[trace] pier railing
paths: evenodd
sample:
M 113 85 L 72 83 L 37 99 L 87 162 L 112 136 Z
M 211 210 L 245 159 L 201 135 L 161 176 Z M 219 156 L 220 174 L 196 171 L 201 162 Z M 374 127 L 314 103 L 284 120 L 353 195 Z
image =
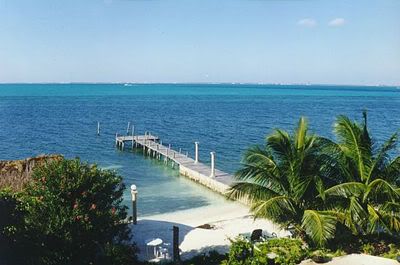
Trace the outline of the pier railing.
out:
M 188 152 L 182 153 L 181 149 L 178 151 L 171 148 L 171 144 L 165 145 L 159 137 L 147 132 L 143 135 L 134 135 L 134 128 L 131 135 L 120 135 L 116 134 L 115 141 L 117 148 L 124 150 L 126 144 L 130 144 L 131 149 L 140 148 L 143 150 L 143 154 L 159 160 L 163 160 L 166 165 L 170 165 L 173 167 L 178 167 L 181 174 L 214 190 L 220 193 L 225 194 L 233 182 L 233 176 L 215 168 L 216 162 L 215 164 L 216 152 L 210 152 L 211 161 L 211 165 L 209 166 L 199 161 L 199 142 L 194 142 L 195 152 L 195 159 L 189 157 Z M 129 134 L 129 130 L 127 130 L 127 134 Z

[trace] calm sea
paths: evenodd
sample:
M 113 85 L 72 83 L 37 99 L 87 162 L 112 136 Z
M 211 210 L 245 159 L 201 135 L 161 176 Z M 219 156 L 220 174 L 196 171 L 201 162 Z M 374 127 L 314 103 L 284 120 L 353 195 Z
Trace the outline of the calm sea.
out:
M 20 159 L 45 153 L 60 153 L 70 158 L 79 157 L 83 160 L 98 163 L 101 167 L 114 169 L 123 176 L 127 185 L 136 184 L 139 189 L 139 209 L 141 215 L 150 215 L 209 205 L 215 203 L 223 203 L 223 198 L 179 176 L 177 172 L 156 161 L 145 158 L 139 153 L 135 153 L 129 150 L 122 152 L 113 147 L 115 132 L 126 133 L 127 122 L 132 122 L 138 132 L 150 131 L 160 136 L 164 143 L 171 143 L 173 148 L 186 150 L 193 156 L 193 141 L 200 141 L 200 159 L 208 164 L 210 151 L 216 151 L 217 167 L 228 172 L 234 172 L 239 166 L 242 153 L 250 145 L 262 143 L 265 137 L 274 128 L 293 129 L 300 116 L 308 117 L 312 131 L 332 138 L 332 128 L 336 115 L 343 114 L 361 120 L 362 110 L 366 109 L 369 113 L 369 125 L 376 141 L 380 142 L 400 128 L 400 89 L 393 87 L 316 86 L 246 85 L 140 84 L 126 86 L 119 84 L 4 84 L 0 88 L 0 160 L 13 159 Z M 97 121 L 101 121 L 101 136 L 96 135 Z M 125 202 L 129 201 L 128 191 Z

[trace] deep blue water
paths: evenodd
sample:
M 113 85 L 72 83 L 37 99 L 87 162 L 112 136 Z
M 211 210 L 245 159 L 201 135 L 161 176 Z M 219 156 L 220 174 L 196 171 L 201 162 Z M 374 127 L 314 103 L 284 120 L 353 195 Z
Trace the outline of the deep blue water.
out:
M 137 132 L 150 131 L 160 136 L 164 143 L 171 143 L 173 148 L 187 150 L 193 156 L 193 141 L 200 141 L 200 159 L 208 163 L 210 151 L 217 151 L 217 167 L 232 173 L 238 168 L 242 153 L 248 146 L 263 142 L 265 136 L 274 128 L 293 129 L 300 116 L 308 117 L 312 131 L 332 138 L 332 127 L 336 116 L 342 113 L 360 121 L 362 110 L 367 109 L 369 113 L 369 124 L 371 131 L 377 142 L 384 140 L 392 133 L 400 129 L 400 89 L 393 87 L 299 86 L 257 85 L 231 85 L 147 84 L 127 86 L 120 84 L 2 84 L 0 88 L 0 160 L 11 159 L 19 159 L 44 153 L 60 153 L 68 157 L 79 157 L 83 160 L 97 163 L 103 167 L 116 169 L 124 178 L 126 184 L 136 184 L 140 190 L 139 203 L 140 214 L 147 215 L 203 206 L 217 202 L 222 202 L 223 198 L 179 176 L 176 171 L 166 167 L 160 163 L 129 151 L 121 152 L 114 148 L 114 137 L 116 132 L 125 133 L 128 121 L 133 122 Z M 101 121 L 101 136 L 96 135 L 97 121 Z M 128 202 L 129 196 L 127 192 L 126 197 Z

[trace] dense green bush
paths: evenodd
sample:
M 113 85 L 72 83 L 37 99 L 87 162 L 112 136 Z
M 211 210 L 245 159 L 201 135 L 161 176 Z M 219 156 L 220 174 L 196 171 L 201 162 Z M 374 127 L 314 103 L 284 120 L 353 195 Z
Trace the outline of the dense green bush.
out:
M 130 232 L 128 226 L 120 221 L 127 217 L 126 207 L 122 205 L 122 198 L 124 187 L 121 177 L 112 172 L 100 170 L 96 167 L 85 163 L 81 163 L 79 159 L 52 162 L 43 166 L 36 168 L 33 173 L 32 180 L 18 196 L 18 203 L 23 206 L 23 215 L 18 217 L 22 221 L 22 225 L 2 225 L 8 229 L 14 229 L 14 238 L 23 239 L 17 242 L 20 247 L 32 251 L 28 253 L 24 252 L 25 264 L 110 264 L 135 264 L 135 248 L 126 244 L 130 236 Z
M 308 256 L 308 248 L 303 243 L 303 242 L 297 239 L 292 239 L 282 238 L 280 239 L 273 239 L 263 242 L 258 243 L 254 245 L 247 240 L 239 239 L 233 241 L 228 257 L 229 258 L 222 263 L 224 265 L 252 265 L 275 264 L 290 265 L 297 264 Z
M 20 253 L 22 253 L 23 245 L 21 242 L 23 239 L 20 234 L 18 229 L 23 229 L 23 218 L 25 211 L 22 203 L 18 199 L 16 194 L 14 194 L 9 190 L 4 190 L 0 192 L 0 214 L 1 212 L 0 221 L 0 260 L 6 264 L 18 264 L 23 262 Z M 25 251 L 29 252 L 29 248 Z
M 247 240 L 239 238 L 236 239 L 231 241 L 232 244 L 228 255 L 228 259 L 223 261 L 222 264 L 225 265 L 248 265 L 252 264 L 254 258 L 253 255 L 253 244 Z
M 316 263 L 325 263 L 331 260 L 332 259 L 332 255 L 327 251 L 323 249 L 320 249 L 313 252 L 312 252 L 310 256 L 312 260 Z
M 388 252 L 382 254 L 382 257 L 398 260 L 400 262 L 399 260 L 400 256 L 400 244 L 396 245 L 395 244 L 391 244 L 387 247 L 389 247 L 389 251 L 386 251 Z

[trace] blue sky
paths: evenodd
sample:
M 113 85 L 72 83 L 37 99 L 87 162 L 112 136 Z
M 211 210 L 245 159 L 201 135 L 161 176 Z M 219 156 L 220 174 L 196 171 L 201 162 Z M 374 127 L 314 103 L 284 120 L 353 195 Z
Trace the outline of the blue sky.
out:
M 191 0 L 0 0 L 0 82 L 235 82 L 339 84 L 400 85 L 400 0 Z

